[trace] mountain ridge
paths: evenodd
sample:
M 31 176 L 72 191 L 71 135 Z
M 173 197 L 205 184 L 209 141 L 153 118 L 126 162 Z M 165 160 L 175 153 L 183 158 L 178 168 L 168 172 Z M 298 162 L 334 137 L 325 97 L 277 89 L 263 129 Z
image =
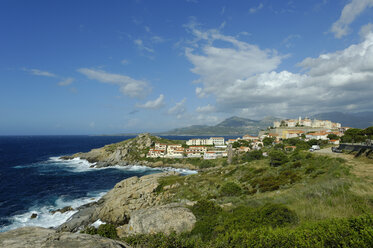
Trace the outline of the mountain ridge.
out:
M 279 120 L 281 119 L 276 117 L 270 116 L 266 117 L 262 120 L 254 120 L 240 117 L 236 116 L 232 116 L 224 120 L 217 124 L 212 126 L 204 125 L 194 125 L 186 127 L 179 128 L 173 129 L 167 132 L 157 133 L 159 135 L 167 135 L 192 136 L 190 135 L 199 136 L 207 136 L 211 135 L 228 136 L 239 136 L 247 134 L 257 135 L 261 129 L 266 129 L 269 125 L 270 127 L 275 120 Z

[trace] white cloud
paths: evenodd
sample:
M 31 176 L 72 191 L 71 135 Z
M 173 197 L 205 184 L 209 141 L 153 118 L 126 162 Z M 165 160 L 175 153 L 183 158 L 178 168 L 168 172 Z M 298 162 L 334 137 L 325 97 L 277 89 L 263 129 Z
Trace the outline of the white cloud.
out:
M 52 73 L 47 71 L 43 71 L 36 69 L 28 69 L 24 68 L 23 70 L 29 72 L 34 75 L 40 76 L 51 77 L 57 77 L 56 75 Z
M 366 34 L 364 41 L 358 44 L 352 45 L 343 50 L 330 53 L 322 54 L 316 58 L 306 58 L 298 65 L 303 68 L 303 73 L 294 73 L 287 71 L 276 71 L 283 57 L 271 50 L 263 50 L 258 47 L 221 34 L 215 30 L 191 30 L 196 37 L 194 46 L 186 49 L 186 56 L 193 65 L 192 72 L 198 75 L 200 84 L 196 91 L 197 96 L 208 95 L 216 99 L 216 111 L 232 114 L 239 114 L 246 113 L 246 117 L 259 118 L 270 115 L 283 116 L 288 116 L 349 109 L 353 106 L 359 106 L 360 111 L 373 108 L 372 96 L 373 92 L 373 33 Z M 215 40 L 227 42 L 229 46 L 221 47 L 213 44 Z
M 153 36 L 152 38 L 151 36 L 151 41 L 154 43 L 161 43 L 165 42 L 165 39 L 159 36 Z
M 371 23 L 369 23 L 361 27 L 360 31 L 359 32 L 360 37 L 365 38 L 368 34 L 373 32 L 373 24 Z
M 350 29 L 349 26 L 356 18 L 358 16 L 367 8 L 373 7 L 373 0 L 351 0 L 351 2 L 346 5 L 343 9 L 340 18 L 335 22 L 333 24 L 331 28 L 331 32 L 333 32 L 336 38 L 340 38 L 348 34 Z
M 104 71 L 85 68 L 83 68 L 76 70 L 91 79 L 97 80 L 98 81 L 104 83 L 114 84 L 119 86 L 120 90 L 123 94 L 131 97 L 135 97 L 139 98 L 143 97 L 149 93 L 150 87 L 147 82 L 140 80 L 136 80 L 130 77 L 125 75 L 108 73 Z
M 261 2 L 257 7 L 253 7 L 249 9 L 249 13 L 253 14 L 254 13 L 255 13 L 263 8 L 264 6 Z
M 282 44 L 283 44 L 288 48 L 292 47 L 293 46 L 293 42 L 291 41 L 298 39 L 302 38 L 301 37 L 300 35 L 296 34 L 290 34 L 292 35 L 288 35 L 282 42 Z
M 121 62 L 121 64 L 125 65 L 129 64 L 129 61 L 125 59 L 124 58 Z
M 150 53 L 154 53 L 154 50 L 153 49 L 148 47 L 144 45 L 143 41 L 140 39 L 136 39 L 135 41 L 134 39 L 134 44 L 141 50 L 146 51 Z
M 68 78 L 59 82 L 58 83 L 59 86 L 67 86 L 73 83 L 74 79 L 75 78 Z
M 169 108 L 168 113 L 168 114 L 179 115 L 184 114 L 186 111 L 185 102 L 186 104 L 186 98 L 185 98 L 179 102 L 176 103 L 174 107 Z
M 210 113 L 215 111 L 216 109 L 215 107 L 209 104 L 205 106 L 201 106 L 197 107 L 196 112 L 203 113 Z
M 158 98 L 152 101 L 148 101 L 144 104 L 137 104 L 136 106 L 140 108 L 151 109 L 158 109 L 164 106 L 164 96 L 162 93 Z
M 197 87 L 195 90 L 196 95 L 200 98 L 202 98 L 206 97 L 206 94 L 201 87 Z

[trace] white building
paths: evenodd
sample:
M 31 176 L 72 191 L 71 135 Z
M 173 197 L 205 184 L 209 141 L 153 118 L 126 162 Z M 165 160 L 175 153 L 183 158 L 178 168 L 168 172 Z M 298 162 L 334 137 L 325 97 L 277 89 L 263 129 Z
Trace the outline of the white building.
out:
M 201 158 L 202 156 L 202 154 L 198 152 L 186 152 L 188 158 Z
M 224 137 L 211 137 L 210 140 L 212 141 L 213 145 L 217 146 L 215 145 L 220 146 L 225 145 L 225 142 Z
M 167 144 L 155 143 L 155 150 L 166 150 L 167 148 Z
M 186 142 L 186 144 L 189 146 L 193 146 L 208 145 L 213 145 L 213 143 L 211 139 L 191 139 Z
M 215 159 L 217 158 L 217 154 L 213 151 L 208 151 L 210 152 L 205 152 L 204 155 L 204 157 L 202 158 L 207 159 Z
M 328 137 L 328 134 L 324 132 L 314 132 L 316 133 L 312 133 L 306 134 L 306 139 L 310 139 L 323 140 L 328 140 L 327 135 Z
M 207 151 L 207 147 L 203 146 L 190 146 L 187 150 L 186 148 L 186 152 L 201 153 L 205 153 Z
M 186 142 L 187 145 L 190 146 L 196 146 L 213 145 L 224 145 L 225 143 L 224 138 L 222 137 L 212 137 L 208 139 L 191 139 Z
M 257 136 L 245 135 L 242 137 L 243 140 L 250 141 L 258 140 L 259 138 Z
M 156 158 L 160 157 L 164 157 L 166 153 L 166 151 L 164 150 L 159 150 L 151 148 L 148 153 L 147 157 Z

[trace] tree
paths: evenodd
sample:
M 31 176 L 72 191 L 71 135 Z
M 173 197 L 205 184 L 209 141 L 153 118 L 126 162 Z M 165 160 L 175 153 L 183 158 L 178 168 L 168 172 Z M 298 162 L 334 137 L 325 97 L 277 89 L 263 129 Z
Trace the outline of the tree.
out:
M 270 165 L 274 167 L 277 167 L 282 165 L 288 162 L 289 160 L 286 154 L 280 150 L 273 150 L 269 153 L 270 161 Z
M 263 140 L 263 144 L 264 146 L 268 146 L 272 145 L 273 141 L 274 143 L 275 138 L 269 137 L 265 137 Z
M 337 135 L 332 133 L 330 134 L 328 134 L 327 138 L 329 138 L 329 140 L 338 140 L 341 138 Z
M 357 142 L 361 142 L 365 141 L 366 137 L 365 138 L 364 130 L 359 129 L 355 128 L 351 128 L 346 131 L 345 132 L 343 137 L 341 138 L 342 142 L 351 143 Z

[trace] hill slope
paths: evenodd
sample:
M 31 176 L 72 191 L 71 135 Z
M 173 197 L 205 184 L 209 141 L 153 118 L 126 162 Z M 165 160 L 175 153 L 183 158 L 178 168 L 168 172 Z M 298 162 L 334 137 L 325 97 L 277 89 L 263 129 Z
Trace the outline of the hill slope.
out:
M 195 125 L 187 127 L 179 128 L 174 129 L 170 131 L 159 134 L 162 135 L 193 135 L 198 136 L 200 135 L 213 136 L 217 135 L 222 136 L 239 136 L 247 134 L 255 135 L 258 134 L 261 129 L 266 129 L 267 127 L 272 125 L 273 121 L 278 120 L 280 118 L 272 117 L 267 117 L 260 121 L 234 116 L 229 118 L 228 118 L 214 126 L 200 125 Z

